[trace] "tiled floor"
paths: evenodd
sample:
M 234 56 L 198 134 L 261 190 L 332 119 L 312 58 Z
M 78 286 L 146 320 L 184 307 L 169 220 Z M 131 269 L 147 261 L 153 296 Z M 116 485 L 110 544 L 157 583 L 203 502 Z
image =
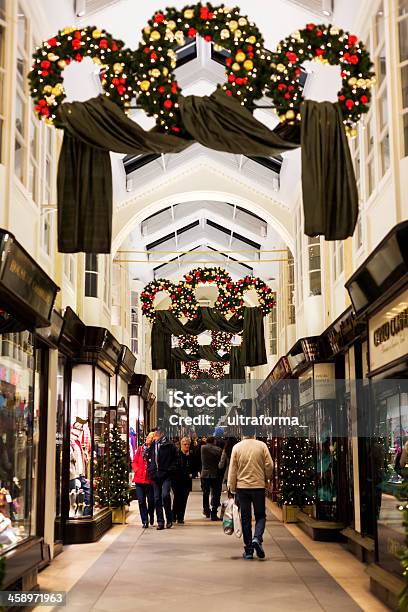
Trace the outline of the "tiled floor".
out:
M 310 554 L 292 531 L 283 526 L 269 511 L 265 538 L 266 560 L 243 561 L 242 556 L 242 541 L 223 534 L 221 524 L 208 521 L 201 516 L 201 498 L 199 492 L 190 495 L 186 525 L 158 532 L 155 528 L 141 531 L 137 509 L 131 514 L 128 526 L 113 528 L 99 543 L 67 547 L 40 576 L 40 586 L 48 590 L 67 590 L 67 611 L 124 612 L 162 609 L 171 612 L 187 608 L 195 612 L 212 612 L 223 608 L 234 612 L 267 611 L 274 609 L 280 612 L 298 610 L 307 611 L 338 610 L 344 612 L 363 610 L 378 612 L 386 610 L 371 597 L 358 580 L 360 576 L 354 572 L 355 582 L 343 583 L 355 599 L 350 596 L 316 559 L 317 553 Z M 345 560 L 337 554 L 336 561 L 341 565 Z M 347 559 L 354 561 L 346 551 Z M 329 556 L 334 554 L 330 548 Z

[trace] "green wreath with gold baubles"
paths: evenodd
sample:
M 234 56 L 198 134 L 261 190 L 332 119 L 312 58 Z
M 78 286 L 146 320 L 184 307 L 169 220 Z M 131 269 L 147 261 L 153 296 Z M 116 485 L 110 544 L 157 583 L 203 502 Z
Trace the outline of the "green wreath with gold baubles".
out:
M 255 290 L 257 294 L 259 302 L 259 306 L 261 309 L 264 316 L 268 315 L 276 304 L 275 294 L 269 286 L 261 279 L 257 277 L 246 276 L 236 282 L 235 287 L 236 298 L 239 302 L 241 307 L 244 306 L 244 293 L 249 290 Z
M 109 33 L 94 26 L 88 26 L 83 28 L 69 27 L 60 30 L 58 34 L 44 42 L 36 51 L 33 56 L 33 67 L 28 76 L 31 95 L 35 104 L 35 111 L 39 118 L 56 127 L 63 127 L 59 123 L 57 113 L 59 107 L 66 97 L 63 81 L 63 71 L 72 62 L 82 62 L 84 58 L 89 57 L 101 68 L 101 81 L 104 94 L 125 111 L 135 95 L 135 80 L 132 73 L 133 52 L 124 47 L 124 42 L 115 38 Z
M 216 284 L 218 291 L 218 296 L 214 308 L 225 315 L 236 313 L 239 307 L 239 300 L 235 297 L 233 278 L 223 268 L 217 267 L 210 267 L 208 268 L 197 268 L 184 275 L 184 287 L 186 291 L 193 291 L 195 297 L 195 290 L 198 285 L 203 284 Z
M 174 75 L 177 60 L 176 49 L 185 45 L 186 41 L 199 35 L 206 41 L 214 44 L 216 49 L 222 49 L 231 53 L 226 62 L 226 83 L 219 87 L 229 96 L 234 97 L 245 106 L 250 106 L 257 99 L 261 98 L 266 82 L 264 41 L 261 33 L 255 24 L 246 16 L 241 15 L 238 7 L 229 8 L 222 5 L 215 7 L 209 3 L 186 6 L 183 10 L 168 8 L 164 11 L 156 12 L 142 32 L 143 39 L 135 55 L 135 71 L 138 75 L 137 80 L 138 102 L 147 114 L 155 118 L 159 129 L 178 135 L 185 135 L 179 105 L 183 93 Z
M 266 95 L 272 99 L 276 111 L 283 123 L 287 122 L 293 124 L 301 120 L 300 109 L 303 99 L 303 88 L 300 81 L 302 64 L 308 60 L 320 61 L 325 64 L 340 65 L 341 69 L 342 87 L 338 94 L 338 102 L 342 111 L 346 131 L 351 135 L 356 135 L 355 126 L 363 114 L 368 112 L 371 95 L 370 89 L 375 82 L 373 67 L 370 56 L 363 43 L 354 35 L 332 25 L 310 23 L 303 29 L 297 31 L 279 43 L 277 50 L 273 55 L 270 74 Z

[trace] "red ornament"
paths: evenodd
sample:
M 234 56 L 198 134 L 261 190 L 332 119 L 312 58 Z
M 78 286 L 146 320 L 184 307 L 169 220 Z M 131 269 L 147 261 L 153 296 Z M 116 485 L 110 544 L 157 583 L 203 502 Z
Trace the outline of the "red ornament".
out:
M 345 100 L 345 96 L 343 95 L 339 95 L 338 98 L 340 101 L 344 101 Z
M 178 291 L 180 293 L 182 290 L 181 286 L 180 288 L 179 286 L 177 289 L 177 293 Z
M 163 105 L 164 105 L 165 108 L 169 110 L 170 109 L 173 107 L 173 103 L 172 100 L 168 99 L 166 100 L 165 100 Z
M 205 34 L 204 39 L 207 42 L 211 42 L 212 40 L 212 36 L 210 35 L 206 35 Z
M 164 86 L 160 86 L 158 89 L 159 94 L 164 94 L 165 92 L 165 88 Z
M 123 95 L 126 91 L 126 87 L 125 86 L 121 84 L 122 85 L 118 85 L 116 89 L 119 94 L 119 95 Z
M 278 90 L 280 91 L 284 91 L 288 88 L 287 87 L 284 83 L 280 83 L 278 86 Z
M 349 46 L 353 47 L 358 41 L 358 37 L 354 35 L 349 35 L 348 40 L 348 42 Z
M 226 66 L 228 66 L 228 67 L 232 65 L 232 60 L 231 58 L 227 58 L 226 61 Z
M 354 65 L 357 65 L 359 63 L 359 59 L 357 55 L 356 56 L 355 54 L 350 57 L 350 63 Z
M 355 104 L 353 100 L 349 99 L 347 99 L 345 103 L 348 109 L 351 110 L 354 106 Z
M 150 56 L 151 61 L 156 61 L 158 58 L 157 53 L 154 51 L 153 51 Z
M 171 90 L 173 94 L 177 94 L 178 92 L 178 85 L 177 81 L 174 81 L 171 86 Z
M 155 14 L 154 18 L 154 22 L 159 24 L 163 22 L 165 18 L 164 14 L 160 12 L 159 12 Z
M 101 39 L 99 43 L 99 47 L 102 49 L 107 49 L 108 47 L 108 41 L 105 39 Z
M 83 56 L 79 53 L 78 53 L 74 56 L 74 60 L 77 62 L 81 62 L 83 60 Z
M 117 43 L 115 42 L 117 41 L 112 41 L 111 48 L 112 51 L 114 52 L 118 51 L 118 47 L 119 48 Z
M 48 60 L 43 60 L 40 65 L 42 68 L 47 69 L 51 67 L 51 62 Z
M 143 50 L 144 53 L 147 54 L 151 51 L 150 50 L 149 47 L 145 47 Z
M 81 41 L 77 39 L 73 39 L 72 42 L 72 47 L 77 50 L 78 49 L 81 47 Z
M 298 56 L 293 52 L 287 52 L 286 55 L 287 59 L 288 57 L 289 62 L 293 64 L 297 62 L 298 58 Z
M 173 126 L 172 129 L 173 132 L 178 133 L 181 131 L 179 127 L 175 126 Z
M 228 82 L 231 83 L 235 82 L 236 79 L 234 74 L 230 74 L 228 77 Z M 238 79 L 237 80 L 238 82 Z
M 244 84 L 244 79 L 240 77 L 239 76 L 236 80 L 236 84 L 239 86 L 240 86 Z
M 290 100 L 291 98 L 291 94 L 287 92 L 287 93 L 284 94 L 284 98 L 287 100 Z
M 316 56 L 321 57 L 325 54 L 325 50 L 320 48 L 317 48 L 315 54 L 316 52 Z
M 307 24 L 306 28 L 310 31 L 314 30 L 316 26 L 314 23 L 310 23 L 308 24 Z
M 53 37 L 55 38 L 49 38 L 47 42 L 50 47 L 54 47 L 57 46 L 57 38 Z
M 319 38 L 323 36 L 323 34 L 322 30 L 318 29 L 316 31 L 316 36 L 319 37 Z
M 77 39 L 80 40 L 82 36 L 81 32 L 79 31 L 75 31 L 73 37 L 75 38 L 73 39 Z
M 364 96 L 361 96 L 360 100 L 363 104 L 367 104 L 369 100 L 367 96 L 366 95 L 362 95 Z
M 301 69 L 299 67 L 297 68 L 296 69 L 295 73 L 297 77 L 300 77 L 301 73 Z
M 47 70 L 43 70 L 42 72 L 41 70 L 41 75 L 43 76 L 47 76 L 49 75 L 49 71 Z
M 188 37 L 190 38 L 194 38 L 196 36 L 197 32 L 196 28 L 192 27 L 190 27 L 188 31 Z

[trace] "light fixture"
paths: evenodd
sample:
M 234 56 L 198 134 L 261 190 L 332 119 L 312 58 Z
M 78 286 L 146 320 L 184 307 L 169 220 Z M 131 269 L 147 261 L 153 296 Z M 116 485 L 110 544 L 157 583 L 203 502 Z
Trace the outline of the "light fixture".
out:
M 83 17 L 86 13 L 86 0 L 75 0 L 75 12 L 77 17 Z
M 322 0 L 322 10 L 323 14 L 327 16 L 331 16 L 333 13 L 333 0 Z

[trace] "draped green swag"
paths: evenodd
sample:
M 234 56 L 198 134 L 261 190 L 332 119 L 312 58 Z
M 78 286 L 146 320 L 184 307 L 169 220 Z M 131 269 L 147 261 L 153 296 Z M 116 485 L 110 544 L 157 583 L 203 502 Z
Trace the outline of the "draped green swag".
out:
M 303 103 L 301 127 L 280 124 L 272 131 L 260 122 L 234 98 L 226 96 L 221 89 L 209 97 L 188 96 L 179 100 L 183 123 L 192 138 L 187 139 L 161 133 L 156 130 L 146 131 L 124 114 L 120 108 L 103 95 L 85 102 L 64 103 L 58 110 L 58 118 L 64 126 L 64 138 L 58 166 L 58 244 L 60 252 L 109 253 L 111 248 L 112 224 L 112 175 L 109 151 L 124 154 L 177 153 L 197 142 L 215 150 L 252 156 L 271 156 L 298 148 L 302 142 L 302 173 L 305 232 L 309 235 L 323 235 L 328 240 L 345 239 L 353 234 L 358 212 L 358 200 L 355 177 L 339 105 L 326 102 L 320 103 L 308 100 Z
M 169 311 L 157 311 L 155 320 L 152 327 L 151 347 L 152 353 L 152 366 L 154 370 L 164 369 L 168 371 L 168 378 L 180 378 L 181 370 L 177 364 L 183 361 L 196 361 L 203 359 L 210 361 L 225 361 L 230 363 L 230 377 L 236 380 L 245 379 L 244 366 L 255 366 L 267 363 L 264 333 L 263 314 L 260 308 L 254 308 L 244 307 L 243 318 L 234 317 L 227 319 L 217 311 L 211 308 L 199 308 L 198 317 L 184 324 Z M 200 346 L 193 356 L 180 348 L 172 348 L 172 336 L 197 335 L 207 330 L 218 331 L 225 331 L 235 333 L 243 332 L 241 347 L 231 347 L 230 353 L 225 358 L 208 346 Z

